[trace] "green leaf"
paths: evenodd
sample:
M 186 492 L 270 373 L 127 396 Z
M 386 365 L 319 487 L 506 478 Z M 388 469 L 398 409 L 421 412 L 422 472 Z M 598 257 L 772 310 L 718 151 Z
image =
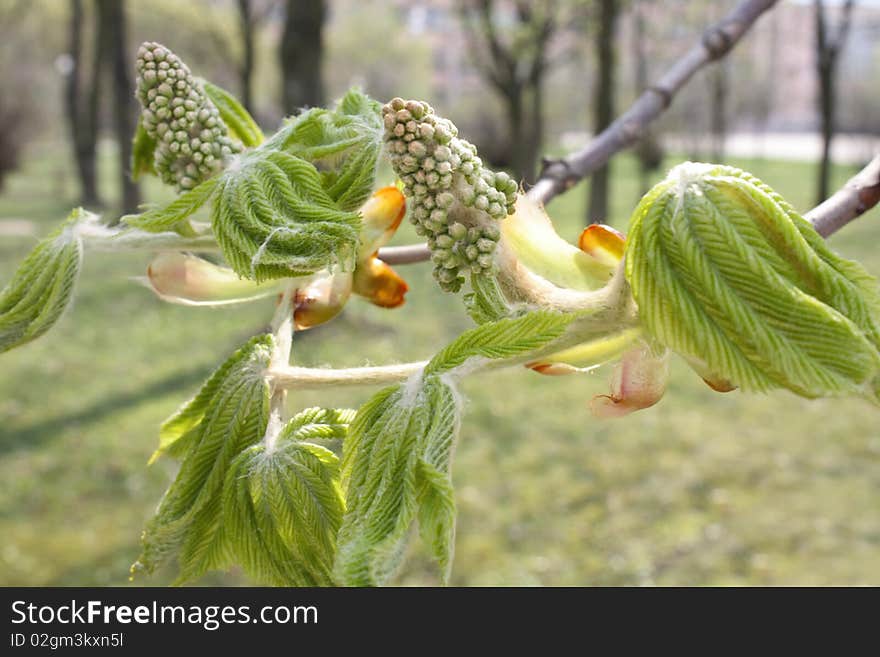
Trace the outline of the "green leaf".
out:
M 420 536 L 439 566 L 443 583 L 448 583 L 454 555 L 455 525 L 457 513 L 451 476 L 451 462 L 460 427 L 460 401 L 452 387 L 442 382 L 438 387 L 437 398 L 416 470 L 419 509 L 418 516 Z
M 229 130 L 230 136 L 238 140 L 246 147 L 255 147 L 262 143 L 264 139 L 263 133 L 252 117 L 234 96 L 222 88 L 202 79 L 203 88 L 208 98 L 212 101 L 219 111 L 222 120 Z
M 34 340 L 49 330 L 58 320 L 70 305 L 81 268 L 82 256 L 82 241 L 77 232 L 76 225 L 79 221 L 95 217 L 79 207 L 73 211 L 59 228 L 41 241 L 25 259 L 13 275 L 12 279 L 0 292 L 0 353 Z
M 477 324 L 483 324 L 505 318 L 510 315 L 512 310 L 505 297 L 496 276 L 488 275 L 471 275 L 471 286 L 473 291 L 464 296 L 464 301 L 467 312 Z
M 214 195 L 218 185 L 218 178 L 211 178 L 200 184 L 193 189 L 183 193 L 170 203 L 163 207 L 154 208 L 137 215 L 127 215 L 121 218 L 129 226 L 149 232 L 183 231 L 185 235 L 191 232 L 187 219 L 197 211 Z
M 380 585 L 388 581 L 400 564 L 414 519 L 420 515 L 424 523 L 423 532 L 435 557 L 441 563 L 445 577 L 452 555 L 452 539 L 454 535 L 454 507 L 451 484 L 448 480 L 448 463 L 458 426 L 459 410 L 455 394 L 449 384 L 434 376 L 383 390 L 361 408 L 351 427 L 343 452 L 343 484 L 346 489 L 347 509 L 339 535 L 339 543 L 334 572 L 338 583 L 355 586 Z
M 626 273 L 646 327 L 660 342 L 746 390 L 785 388 L 806 397 L 853 394 L 875 399 L 880 361 L 880 297 L 876 283 L 860 265 L 834 255 L 811 226 L 765 184 L 733 167 L 688 163 L 677 168 L 644 198 L 633 215 L 627 240 Z
M 238 169 L 224 173 L 220 179 L 221 188 L 212 209 L 212 229 L 228 263 L 240 276 L 258 281 L 269 279 L 307 275 L 338 264 L 345 269 L 353 269 L 361 221 L 357 213 L 341 211 L 323 189 L 318 171 L 310 163 L 285 153 L 271 152 L 271 145 L 268 141 L 263 147 L 243 156 Z
M 195 579 L 211 568 L 221 568 L 229 563 L 229 550 L 221 530 L 222 506 L 221 493 L 232 462 L 244 450 L 262 439 L 267 427 L 269 408 L 269 387 L 264 375 L 271 353 L 273 341 L 271 335 L 262 335 L 252 339 L 232 356 L 209 380 L 193 401 L 169 420 L 163 428 L 166 433 L 164 448 L 160 443 L 160 450 L 169 450 L 179 441 L 185 449 L 177 476 L 165 494 L 153 518 L 147 523 L 143 537 L 143 553 L 132 569 L 151 572 L 176 552 L 180 568 L 179 583 Z
M 460 366 L 468 359 L 478 357 L 490 359 L 502 359 L 516 357 L 533 352 L 546 346 L 564 334 L 569 325 L 580 316 L 575 313 L 563 314 L 551 311 L 537 311 L 515 318 L 507 318 L 484 324 L 466 332 L 437 354 L 426 367 L 426 374 L 441 373 Z
M 250 367 L 249 362 L 255 356 L 252 342 L 239 349 L 214 371 L 195 396 L 178 410 L 161 425 L 159 436 L 159 446 L 150 459 L 149 464 L 153 463 L 163 454 L 176 458 L 183 457 L 200 434 L 200 425 L 204 420 L 206 412 L 211 409 L 221 387 L 225 385 L 231 374 Z
M 143 125 L 142 118 L 139 117 L 137 126 L 132 145 L 131 177 L 133 181 L 138 181 L 143 174 L 156 175 L 154 164 L 154 153 L 156 145 L 156 139 L 149 135 Z
M 295 118 L 274 135 L 251 150 L 235 157 L 223 172 L 183 194 L 167 206 L 124 218 L 128 225 L 152 232 L 188 229 L 187 218 L 212 199 L 212 229 L 227 262 L 239 276 L 258 281 L 307 275 L 336 266 L 352 271 L 358 251 L 361 221 L 357 211 L 373 190 L 382 132 L 378 104 L 359 92 L 350 92 L 333 111 L 317 108 Z M 256 139 L 233 99 L 211 84 L 206 86 L 225 118 Z
M 339 483 L 339 465 L 337 456 L 324 447 L 288 438 L 280 437 L 275 449 L 269 450 L 263 445 L 254 446 L 240 455 L 230 468 L 223 490 L 223 533 L 232 560 L 242 566 L 247 573 L 261 584 L 284 586 L 327 586 L 333 583 L 331 575 L 337 535 L 344 510 L 344 502 Z
M 346 490 L 347 509 L 339 536 L 339 545 L 334 571 L 337 582 L 347 585 L 380 585 L 388 581 L 396 570 L 404 553 L 412 524 L 418 518 L 421 535 L 440 567 L 443 581 L 448 581 L 454 547 L 455 523 L 455 505 L 450 473 L 451 460 L 460 425 L 461 404 L 454 387 L 456 379 L 465 374 L 465 369 L 456 369 L 472 358 L 496 359 L 519 358 L 552 345 L 580 315 L 538 311 L 516 318 L 508 318 L 485 324 L 466 332 L 435 356 L 422 371 L 403 384 L 382 390 L 358 411 L 343 447 L 342 481 Z
M 307 441 L 314 440 L 322 440 L 343 439 L 347 434 L 349 426 L 355 418 L 356 411 L 352 409 L 329 409 L 318 407 L 313 407 L 302 411 L 288 421 L 280 433 L 279 440 Z
M 382 146 L 381 105 L 357 90 L 351 90 L 338 103 L 334 110 L 316 108 L 299 115 L 292 123 L 284 144 L 285 151 L 314 163 L 321 173 L 323 186 L 336 204 L 343 210 L 355 211 L 366 201 L 374 188 L 378 159 Z

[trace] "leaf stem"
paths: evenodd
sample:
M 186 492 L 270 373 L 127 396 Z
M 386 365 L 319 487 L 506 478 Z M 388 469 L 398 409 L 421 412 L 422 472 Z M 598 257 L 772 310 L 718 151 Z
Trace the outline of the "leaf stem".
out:
M 96 215 L 94 220 L 82 222 L 77 229 L 86 246 L 99 251 L 157 251 L 172 250 L 202 252 L 219 252 L 219 246 L 211 231 L 191 237 L 172 232 L 152 233 L 128 227 L 113 227 L 101 224 Z
M 275 368 L 289 366 L 290 357 L 292 349 L 293 329 L 293 308 L 296 292 L 296 282 L 291 282 L 285 289 L 271 324 L 272 330 L 275 340 L 275 344 L 269 367 L 270 371 Z M 287 395 L 287 388 L 276 385 L 270 380 L 271 391 L 269 417 L 265 435 L 263 441 L 267 452 L 273 451 L 279 434 L 284 424 L 284 413 Z
M 300 367 L 285 365 L 273 366 L 267 374 L 275 387 L 286 389 L 318 389 L 332 387 L 370 385 L 380 385 L 396 383 L 404 380 L 424 367 L 428 361 L 420 361 L 390 365 L 334 369 Z

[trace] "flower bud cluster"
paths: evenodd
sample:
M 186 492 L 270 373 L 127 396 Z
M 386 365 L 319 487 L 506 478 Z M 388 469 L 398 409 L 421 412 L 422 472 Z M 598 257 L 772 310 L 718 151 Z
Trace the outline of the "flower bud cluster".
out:
M 406 195 L 411 201 L 410 221 L 415 225 L 417 233 L 426 237 L 431 250 L 435 277 L 443 289 L 454 292 L 459 290 L 464 281 L 462 274 L 469 272 L 477 274 L 492 273 L 495 267 L 494 254 L 500 232 L 497 222 L 513 212 L 518 187 L 515 181 L 503 172 L 496 173 L 483 166 L 474 146 L 459 137 L 456 127 L 449 120 L 435 116 L 433 109 L 426 103 L 395 98 L 383 107 L 385 135 L 393 167 L 403 182 Z
M 139 48 L 136 61 L 137 77 L 137 96 L 142 106 L 142 124 L 148 135 L 156 140 L 155 167 L 163 182 L 176 185 L 180 191 L 191 189 L 223 168 L 225 159 L 234 153 L 241 151 L 241 144 L 229 138 L 227 128 L 221 119 L 217 108 L 206 95 L 200 83 L 195 79 L 186 65 L 172 52 L 158 43 L 146 42 Z

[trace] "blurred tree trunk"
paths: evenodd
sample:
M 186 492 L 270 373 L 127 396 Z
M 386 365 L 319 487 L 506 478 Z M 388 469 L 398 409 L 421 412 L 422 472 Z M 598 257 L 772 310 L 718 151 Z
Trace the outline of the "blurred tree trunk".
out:
M 648 87 L 648 61 L 645 46 L 645 18 L 643 8 L 651 0 L 634 0 L 632 7 L 632 59 L 634 67 L 635 97 L 640 96 Z M 648 125 L 634 150 L 635 154 L 639 161 L 639 198 L 649 191 L 650 185 L 650 173 L 658 169 L 662 163 L 663 151 L 657 138 Z
M 850 25 L 854 0 L 847 0 L 841 9 L 836 34 L 831 35 L 825 11 L 825 0 L 814 0 L 816 39 L 816 63 L 819 87 L 818 102 L 821 123 L 822 151 L 817 186 L 817 203 L 826 199 L 829 193 L 830 161 L 831 146 L 835 130 L 836 108 L 836 88 L 837 66 L 840 53 L 845 44 Z
M 547 46 L 557 27 L 558 2 L 551 0 L 536 2 L 520 0 L 510 5 L 489 0 L 459 0 L 459 10 L 473 59 L 480 73 L 503 101 L 508 122 L 510 165 L 516 178 L 526 183 L 534 181 L 537 163 L 543 140 L 543 84 L 547 66 Z M 506 40 L 499 34 L 498 26 L 503 25 L 503 21 L 496 22 L 499 12 L 508 8 L 512 13 L 513 26 L 508 28 L 513 36 Z
M 595 46 L 598 67 L 596 84 L 594 90 L 593 123 L 593 133 L 597 134 L 606 128 L 614 119 L 614 100 L 616 69 L 616 62 L 614 45 L 619 11 L 619 0 L 598 0 L 599 14 Z M 587 216 L 587 224 L 606 220 L 608 216 L 609 178 L 610 165 L 606 164 L 592 174 L 590 181 Z
M 243 51 L 242 61 L 240 69 L 240 92 L 243 105 L 253 115 L 252 96 L 252 80 L 254 65 L 254 42 L 255 22 L 251 0 L 238 0 L 239 22 L 239 27 L 242 41 Z
M 710 119 L 711 157 L 713 162 L 720 163 L 724 162 L 727 131 L 727 107 L 729 91 L 729 81 L 728 68 L 725 59 L 714 64 L 710 73 Z
M 80 187 L 81 204 L 90 208 L 101 205 L 97 190 L 96 163 L 97 123 L 99 83 L 98 68 L 99 58 L 96 54 L 90 77 L 86 73 L 84 66 L 83 31 L 84 13 L 82 0 L 71 0 L 71 13 L 69 27 L 69 47 L 72 67 L 67 73 L 65 96 L 68 123 Z
M 322 74 L 323 46 L 322 28 L 326 17 L 326 5 L 324 0 L 288 0 L 280 52 L 283 93 L 283 111 L 291 115 L 306 106 L 312 107 L 324 105 L 324 94 Z
M 103 54 L 102 59 L 107 68 L 113 91 L 113 114 L 115 135 L 119 150 L 120 164 L 119 169 L 122 213 L 130 213 L 136 211 L 141 199 L 139 185 L 131 179 L 130 171 L 132 152 L 132 141 L 137 113 L 133 82 L 130 73 L 130 59 L 127 50 L 127 32 L 126 5 L 124 0 L 97 0 L 96 4 L 98 23 L 96 47 Z

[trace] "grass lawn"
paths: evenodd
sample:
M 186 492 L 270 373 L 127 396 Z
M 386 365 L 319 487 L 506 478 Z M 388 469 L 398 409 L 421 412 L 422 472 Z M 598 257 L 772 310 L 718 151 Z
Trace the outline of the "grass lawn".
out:
M 454 585 L 773 584 L 880 584 L 880 410 L 858 400 L 807 401 L 781 391 L 767 396 L 714 393 L 678 361 L 666 396 L 658 406 L 617 421 L 598 421 L 588 413 L 589 398 L 606 390 L 608 371 L 575 377 L 541 377 L 526 370 L 480 375 L 463 386 L 469 400 L 454 471 L 459 513 Z M 156 445 L 158 424 L 189 396 L 224 357 L 269 322 L 272 301 L 216 310 L 166 305 L 129 279 L 143 274 L 149 256 L 88 253 L 74 308 L 45 338 L 0 357 L 0 585 L 125 585 L 130 563 L 138 556 L 140 532 L 174 473 L 173 462 L 145 465 Z M 470 324 L 457 297 L 440 293 L 425 264 L 399 268 L 411 285 L 407 306 L 388 312 L 355 300 L 332 324 L 295 337 L 294 357 L 298 364 L 351 366 L 424 358 Z M 0 219 L 30 219 L 43 235 L 69 212 L 76 184 L 63 146 L 36 147 L 0 196 Z M 789 162 L 737 161 L 804 211 L 812 205 L 814 166 Z M 832 239 L 833 246 L 880 276 L 880 211 L 876 210 Z M 624 155 L 614 162 L 611 223 L 623 229 L 638 197 L 634 160 Z M 548 207 L 563 236 L 575 240 L 581 226 L 586 190 L 580 185 Z M 437 583 L 433 569 L 417 540 L 397 582 L 410 585 Z M 359 405 L 372 391 L 363 389 L 334 393 L 292 394 L 291 408 L 318 404 Z M 33 238 L 0 237 L 0 286 L 33 244 Z M 234 573 L 210 575 L 203 583 L 240 584 L 246 579 Z M 114 183 L 112 156 L 102 158 L 105 189 Z M 171 580 L 170 570 L 140 583 L 163 584 Z M 398 242 L 415 240 L 406 223 Z M 853 170 L 836 169 L 835 186 Z

